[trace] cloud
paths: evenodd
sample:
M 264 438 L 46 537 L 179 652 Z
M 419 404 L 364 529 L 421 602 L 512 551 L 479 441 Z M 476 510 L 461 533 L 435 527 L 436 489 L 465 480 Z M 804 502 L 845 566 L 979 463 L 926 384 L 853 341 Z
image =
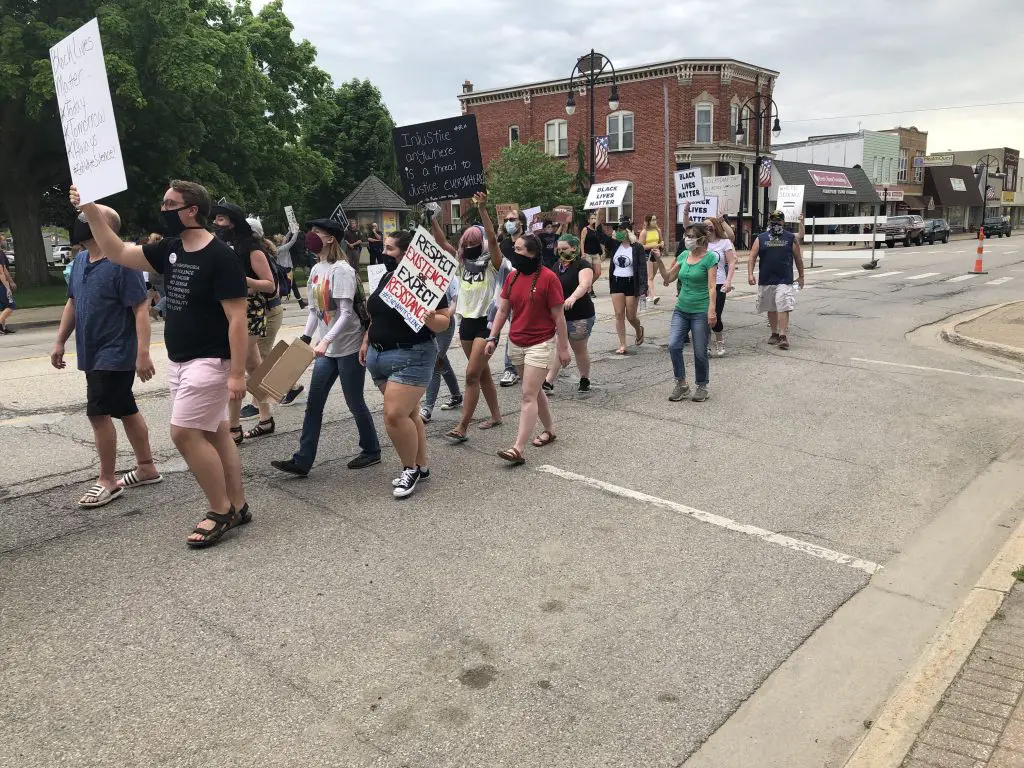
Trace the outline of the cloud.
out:
M 795 141 L 810 135 L 912 124 L 929 132 L 929 149 L 1024 146 L 1024 105 L 921 112 L 914 109 L 1024 100 L 1024 85 L 1015 77 L 1017 53 L 1024 42 L 1024 4 L 1013 0 L 984 0 L 973 7 L 958 0 L 777 0 L 768 3 L 751 0 L 497 0 L 385 0 L 340 4 L 333 0 L 284 0 L 284 9 L 295 25 L 296 37 L 309 39 L 318 49 L 318 62 L 338 83 L 356 77 L 374 81 L 399 125 L 459 114 L 457 97 L 464 79 L 472 80 L 477 90 L 567 77 L 576 59 L 592 47 L 607 54 L 618 68 L 677 58 L 734 58 L 781 72 L 775 92 L 784 131 L 780 141 Z

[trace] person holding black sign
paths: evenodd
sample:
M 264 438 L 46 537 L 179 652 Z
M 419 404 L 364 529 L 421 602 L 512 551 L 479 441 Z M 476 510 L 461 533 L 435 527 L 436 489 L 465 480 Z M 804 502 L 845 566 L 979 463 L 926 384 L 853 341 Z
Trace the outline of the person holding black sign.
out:
M 438 352 L 435 335 L 449 328 L 451 317 L 446 296 L 442 298 L 437 308 L 426 313 L 422 329 L 414 332 L 402 315 L 379 296 L 393 276 L 393 271 L 385 274 L 366 304 L 370 320 L 359 351 L 359 359 L 384 395 L 384 418 L 387 432 L 402 462 L 403 471 L 393 482 L 394 498 L 405 498 L 413 493 L 419 481 L 429 477 L 425 428 L 419 412 L 419 404 L 432 378 Z M 413 233 L 407 230 L 394 233 L 385 239 L 384 254 L 399 263 L 411 244 Z

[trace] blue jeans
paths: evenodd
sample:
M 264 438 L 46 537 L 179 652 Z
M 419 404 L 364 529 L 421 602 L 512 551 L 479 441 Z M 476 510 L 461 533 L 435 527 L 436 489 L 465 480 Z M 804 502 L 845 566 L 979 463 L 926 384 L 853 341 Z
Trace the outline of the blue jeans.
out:
M 452 397 L 461 395 L 458 379 L 453 370 L 448 359 L 448 353 L 456 328 L 456 323 L 453 316 L 447 331 L 437 334 L 435 338 L 438 346 L 438 361 L 441 367 L 435 367 L 430 383 L 427 389 L 423 406 L 428 411 L 433 411 L 439 393 L 442 376 Z
M 358 352 L 342 357 L 318 357 L 314 364 L 298 451 L 293 455 L 293 461 L 299 466 L 308 471 L 315 462 L 322 425 L 323 412 L 329 393 L 335 382 L 340 379 L 343 396 L 357 426 L 360 450 L 365 454 L 379 456 L 381 449 L 373 419 L 364 398 L 365 368 L 359 363 Z
M 683 352 L 684 340 L 688 333 L 692 333 L 692 348 L 694 353 L 697 385 L 707 385 L 709 381 L 709 365 L 707 350 L 710 335 L 707 313 L 684 313 L 677 309 L 672 314 L 669 336 L 669 352 L 673 368 L 674 377 L 679 380 L 686 379 Z

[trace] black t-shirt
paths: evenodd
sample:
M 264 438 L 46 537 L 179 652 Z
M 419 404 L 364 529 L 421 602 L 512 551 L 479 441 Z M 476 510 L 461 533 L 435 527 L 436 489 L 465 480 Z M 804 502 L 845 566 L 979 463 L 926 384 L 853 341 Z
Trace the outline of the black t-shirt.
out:
M 346 242 L 350 247 L 362 241 L 362 237 L 358 230 L 352 230 L 350 229 L 345 232 L 344 238 Z
M 371 320 L 369 331 L 369 342 L 388 348 L 398 344 L 408 345 L 421 343 L 433 339 L 435 335 L 425 324 L 420 331 L 416 332 L 405 322 L 403 316 L 380 298 L 380 293 L 387 284 L 393 273 L 389 271 L 382 278 L 377 288 L 367 301 L 367 307 Z M 444 296 L 436 309 L 444 309 L 448 307 L 447 296 Z
M 504 258 L 508 259 L 512 261 L 515 254 L 514 247 L 516 238 L 512 236 L 506 236 L 501 239 L 499 243 L 499 248 Z
M 379 231 L 375 232 L 371 231 L 367 237 L 367 247 L 369 252 L 377 257 L 383 253 L 383 236 Z
M 576 260 L 563 271 L 560 263 L 555 266 L 554 271 L 562 286 L 564 298 L 568 299 L 579 287 L 579 274 L 582 269 L 593 269 L 590 261 L 581 258 Z M 573 307 L 564 311 L 566 321 L 572 321 L 586 319 L 595 316 L 595 309 L 593 301 L 588 292 L 576 301 Z
M 541 256 L 543 265 L 553 270 L 558 259 L 555 251 L 559 236 L 555 233 L 549 233 L 541 231 L 538 235 L 543 247 Z
M 215 237 L 200 251 L 186 252 L 180 238 L 167 238 L 143 246 L 143 253 L 155 271 L 164 276 L 166 297 L 164 338 L 169 359 L 178 364 L 201 358 L 229 359 L 228 321 L 220 302 L 229 299 L 246 298 L 248 290 L 242 265 L 232 248 Z

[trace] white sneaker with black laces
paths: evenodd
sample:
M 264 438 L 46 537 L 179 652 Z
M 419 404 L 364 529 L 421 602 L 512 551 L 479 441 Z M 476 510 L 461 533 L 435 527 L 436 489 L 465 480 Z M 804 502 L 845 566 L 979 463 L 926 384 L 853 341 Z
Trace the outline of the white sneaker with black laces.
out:
M 404 498 L 409 496 L 413 493 L 420 478 L 420 472 L 418 468 L 406 468 L 403 472 L 394 482 L 394 487 L 393 494 L 395 498 Z
M 515 371 L 506 370 L 499 381 L 501 387 L 509 387 L 514 386 L 519 383 L 520 378 Z

